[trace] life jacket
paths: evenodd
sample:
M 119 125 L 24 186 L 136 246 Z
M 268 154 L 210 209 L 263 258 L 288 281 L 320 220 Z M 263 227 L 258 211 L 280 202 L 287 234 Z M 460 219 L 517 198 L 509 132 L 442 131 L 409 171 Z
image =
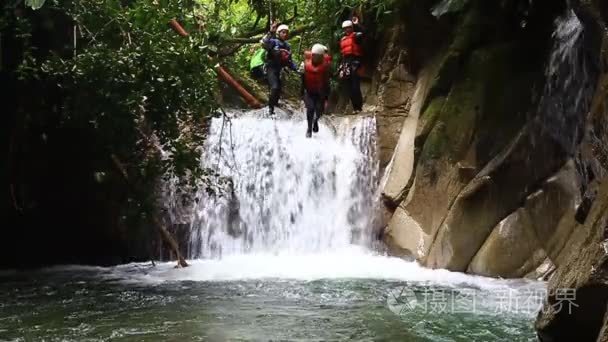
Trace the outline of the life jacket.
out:
M 327 81 L 328 77 L 328 73 L 330 66 L 331 58 L 332 57 L 325 53 L 323 62 L 315 66 L 312 61 L 312 53 L 305 53 L 304 85 L 306 90 L 312 92 L 318 92 L 322 91 Z
M 351 34 L 345 36 L 341 39 L 340 44 L 341 52 L 343 56 L 354 56 L 359 57 L 363 55 L 362 49 L 360 45 L 356 40 L 356 33 L 352 32 Z

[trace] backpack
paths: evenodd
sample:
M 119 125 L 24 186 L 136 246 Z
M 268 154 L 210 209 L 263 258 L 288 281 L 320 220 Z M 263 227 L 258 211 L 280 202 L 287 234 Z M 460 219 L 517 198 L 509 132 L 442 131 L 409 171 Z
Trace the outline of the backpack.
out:
M 267 52 L 265 49 L 261 48 L 254 53 L 250 62 L 250 70 L 252 70 L 256 68 L 265 64 L 266 56 Z

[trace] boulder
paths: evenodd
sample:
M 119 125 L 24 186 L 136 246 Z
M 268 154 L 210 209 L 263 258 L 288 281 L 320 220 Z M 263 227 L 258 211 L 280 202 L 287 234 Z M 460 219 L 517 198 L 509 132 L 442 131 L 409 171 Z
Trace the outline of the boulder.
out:
M 574 226 L 573 221 L 577 206 L 580 202 L 580 184 L 574 162 L 570 160 L 566 164 L 558 173 L 544 182 L 541 188 L 526 199 L 525 206 L 527 212 L 528 212 L 537 235 L 543 247 L 553 262 L 559 265 L 558 258 L 559 254 L 566 244 L 572 232 Z
M 545 260 L 533 271 L 527 274 L 524 278 L 529 279 L 544 281 L 548 280 L 555 270 L 557 268 L 549 258 L 545 258 Z
M 406 209 L 431 235 L 435 235 L 446 218 L 458 195 L 471 180 L 478 167 L 475 139 L 476 135 L 484 127 L 477 127 L 484 115 L 508 114 L 493 110 L 490 104 L 486 104 L 487 88 L 490 83 L 507 69 L 511 49 L 507 46 L 498 46 L 477 51 L 471 56 L 465 71 L 468 77 L 460 80 L 453 85 L 445 101 L 439 100 L 431 101 L 424 116 L 428 119 L 437 116 L 433 127 L 424 141 L 417 163 L 416 178 L 416 186 L 412 200 L 407 204 Z M 481 241 L 473 240 L 478 246 L 471 245 L 465 248 L 475 249 L 470 256 L 459 265 L 459 270 L 464 271 L 474 254 L 485 240 L 494 226 L 499 222 L 501 218 L 492 218 L 479 237 Z M 430 265 L 440 267 L 445 264 L 443 260 L 436 262 L 432 259 Z M 440 239 L 435 242 L 446 247 L 446 252 L 451 248 Z M 428 128 L 422 127 L 420 133 L 424 136 Z M 515 209 L 509 207 L 509 212 Z
M 425 263 L 429 266 L 435 268 L 447 268 L 453 271 L 464 271 L 476 253 L 491 233 L 493 228 L 505 217 L 518 208 L 527 196 L 531 187 L 550 175 L 551 171 L 564 162 L 560 159 L 559 146 L 548 140 L 542 139 L 536 143 L 535 149 L 530 149 L 532 136 L 537 136 L 528 129 L 524 129 L 518 137 L 498 156 L 489 163 L 459 194 L 440 227 Z M 529 159 L 539 160 L 535 167 L 528 167 Z
M 421 260 L 427 253 L 432 241 L 432 236 L 426 233 L 418 223 L 410 217 L 406 211 L 402 207 L 398 207 L 393 215 L 386 231 L 385 240 L 391 252 L 396 255 L 410 257 L 417 260 Z
M 525 209 L 520 208 L 500 222 L 493 230 L 491 234 L 477 253 L 468 267 L 467 272 L 479 275 L 494 277 L 511 278 L 520 278 L 533 271 L 546 259 L 546 255 L 541 246 L 537 238 L 529 216 Z

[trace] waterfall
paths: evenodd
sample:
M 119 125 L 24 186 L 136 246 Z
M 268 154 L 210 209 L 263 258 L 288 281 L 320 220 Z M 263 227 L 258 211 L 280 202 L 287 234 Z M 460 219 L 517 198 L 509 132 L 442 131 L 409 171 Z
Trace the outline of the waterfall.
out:
M 433 7 L 431 12 L 434 17 L 440 17 L 447 13 L 458 12 L 462 10 L 467 4 L 469 0 L 443 0 L 437 4 Z
M 326 252 L 354 245 L 369 245 L 371 232 L 370 222 L 373 215 L 374 197 L 378 181 L 378 163 L 376 153 L 376 118 L 363 116 L 335 118 L 320 122 L 320 132 L 311 139 L 305 138 L 305 122 L 300 114 L 295 119 L 275 120 L 251 113 L 246 114 L 228 113 L 233 118 L 228 122 L 213 118 L 201 160 L 204 167 L 214 170 L 227 181 L 227 190 L 222 193 L 210 193 L 202 186 L 195 195 L 198 201 L 192 211 L 189 258 L 218 258 L 222 256 L 262 253 L 298 255 Z
M 589 186 L 594 179 L 604 174 L 604 168 L 592 158 L 588 158 L 580 153 L 580 145 L 586 135 L 598 154 L 604 153 L 605 149 L 600 141 L 602 124 L 588 125 L 588 116 L 598 80 L 598 56 L 593 47 L 595 38 L 586 28 L 573 10 L 569 9 L 566 13 L 555 20 L 555 26 L 552 37 L 553 43 L 545 70 L 545 84 L 539 104 L 539 114 L 535 122 L 540 131 L 560 147 L 564 155 L 574 159 L 577 166 L 578 179 L 580 183 L 583 202 L 591 203 L 595 195 L 594 188 Z M 578 219 L 582 220 L 582 211 L 576 214 L 581 215 Z
M 573 10 L 569 10 L 566 14 L 556 19 L 553 37 L 553 45 L 545 71 L 546 82 L 540 102 L 540 119 L 543 130 L 562 146 L 565 152 L 572 155 L 576 149 L 584 133 L 585 114 L 588 112 L 597 80 L 597 72 L 593 71 L 594 64 L 585 48 L 585 29 Z

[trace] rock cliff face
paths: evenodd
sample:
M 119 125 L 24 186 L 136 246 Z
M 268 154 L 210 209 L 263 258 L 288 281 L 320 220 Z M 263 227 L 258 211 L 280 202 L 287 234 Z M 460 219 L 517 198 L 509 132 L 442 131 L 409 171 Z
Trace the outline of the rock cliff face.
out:
M 388 45 L 379 67 L 377 98 L 369 98 L 376 106 L 385 173 L 382 187 L 385 206 L 384 240 L 394 254 L 415 259 L 425 266 L 497 277 L 550 277 L 551 296 L 537 323 L 540 338 L 545 341 L 571 340 L 582 335 L 587 340 L 607 340 L 606 316 L 608 267 L 606 263 L 608 252 L 608 190 L 605 178 L 608 166 L 608 35 L 606 24 L 608 1 L 547 1 L 459 1 L 427 2 L 425 11 L 437 14 L 410 21 L 411 12 L 425 10 L 408 3 L 403 5 L 401 19 L 395 26 L 400 35 Z M 581 307 L 571 315 L 555 310 L 562 288 L 577 288 Z M 434 46 L 421 45 L 418 40 L 439 42 Z
M 568 238 L 564 238 L 566 246 L 558 257 L 560 266 L 549 282 L 549 297 L 538 317 L 536 325 L 540 341 L 608 341 L 608 182 L 605 171 L 608 167 L 607 149 L 608 133 L 608 50 L 608 2 L 592 0 L 579 2 L 575 9 L 585 28 L 597 41 L 596 48 L 601 51 L 598 66 L 599 77 L 589 112 L 586 116 L 585 134 L 581 143 L 578 147 L 578 161 L 586 167 L 581 188 L 583 196 L 582 200 L 575 213 L 566 215 L 570 220 L 564 223 L 565 229 L 572 232 Z M 573 306 L 563 300 L 568 297 L 573 299 Z

